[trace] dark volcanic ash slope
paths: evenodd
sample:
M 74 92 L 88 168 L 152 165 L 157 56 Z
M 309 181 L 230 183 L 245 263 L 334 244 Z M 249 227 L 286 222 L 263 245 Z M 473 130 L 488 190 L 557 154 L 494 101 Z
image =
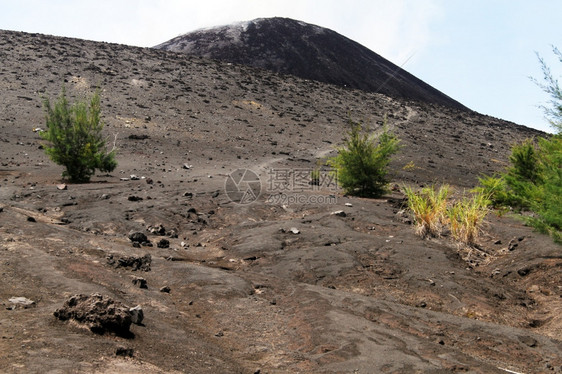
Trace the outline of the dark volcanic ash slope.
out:
M 374 132 L 381 129 L 384 116 L 388 116 L 388 124 L 401 140 L 402 148 L 392 165 L 394 173 L 400 179 L 418 183 L 445 182 L 468 187 L 474 186 L 479 175 L 496 171 L 504 166 L 512 144 L 525 138 L 543 134 L 539 131 L 488 116 L 449 107 L 415 101 L 397 100 L 381 94 L 341 88 L 336 86 L 277 74 L 268 71 L 159 50 L 38 35 L 0 31 L 0 92 L 2 96 L 0 123 L 0 141 L 15 137 L 19 142 L 35 144 L 38 137 L 30 129 L 43 126 L 44 118 L 41 102 L 43 96 L 57 97 L 63 83 L 67 86 L 69 95 L 81 97 L 101 85 L 103 111 L 108 133 L 119 134 L 119 149 L 141 155 L 152 169 L 161 169 L 153 159 L 162 159 L 161 164 L 169 164 L 158 152 L 177 148 L 179 163 L 199 158 L 212 165 L 225 160 L 237 160 L 236 167 L 263 165 L 291 167 L 314 167 L 317 161 L 334 154 L 335 147 L 341 145 L 349 118 L 362 121 Z M 165 131 L 163 137 L 144 142 L 142 149 L 126 138 L 130 135 L 149 134 L 153 131 Z M 6 152 L 2 162 L 6 168 L 23 162 L 20 157 Z M 219 153 L 211 160 L 207 160 L 214 151 Z
M 291 19 L 276 17 L 256 20 L 224 26 L 194 31 L 159 44 L 155 48 L 236 63 L 271 70 L 275 72 L 294 75 L 303 78 L 371 92 L 379 92 L 393 97 L 409 99 L 444 105 L 456 108 L 466 108 L 462 105 L 369 49 L 331 30 Z

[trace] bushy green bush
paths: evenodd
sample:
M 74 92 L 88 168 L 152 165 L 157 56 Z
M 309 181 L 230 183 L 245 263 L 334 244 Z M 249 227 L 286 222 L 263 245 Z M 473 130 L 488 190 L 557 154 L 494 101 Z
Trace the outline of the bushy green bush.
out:
M 537 214 L 526 219 L 530 224 L 541 232 L 549 234 L 553 237 L 555 241 L 562 243 L 562 134 L 558 134 L 548 139 L 540 139 L 539 142 L 541 173 L 541 178 L 540 183 L 535 184 L 532 188 L 532 194 L 530 198 L 530 209 Z
M 472 190 L 472 192 L 488 196 L 491 205 L 495 208 L 499 208 L 512 205 L 513 197 L 508 190 L 504 176 L 500 174 L 498 174 L 491 176 L 483 176 L 478 178 L 480 184 Z
M 388 130 L 385 122 L 382 134 L 375 138 L 364 129 L 361 123 L 350 120 L 351 129 L 348 133 L 343 147 L 338 148 L 338 155 L 328 160 L 328 164 L 336 170 L 338 182 L 347 194 L 365 197 L 380 197 L 386 192 L 389 181 L 387 177 L 389 163 L 392 155 L 399 150 L 399 139 Z
M 559 133 L 545 138 L 539 138 L 536 143 L 529 140 L 514 146 L 509 160 L 511 164 L 506 170 L 498 176 L 481 178 L 479 189 L 490 192 L 490 196 L 495 206 L 506 206 L 519 210 L 528 210 L 533 213 L 523 218 L 532 226 L 541 232 L 551 235 L 556 242 L 562 243 L 562 91 L 556 78 L 552 76 L 551 71 L 539 55 L 539 60 L 543 74 L 543 82 L 535 81 L 543 90 L 551 96 L 551 107 L 542 107 L 552 126 Z M 562 54 L 557 48 L 553 47 L 554 53 L 562 63 Z
M 525 216 L 526 221 L 541 232 L 550 234 L 557 241 L 562 242 L 562 135 L 558 134 L 548 138 L 540 138 L 537 146 L 530 141 L 526 141 L 513 147 L 510 159 L 511 166 L 503 173 L 498 176 L 480 178 L 480 186 L 476 189 L 488 194 L 495 207 L 508 207 L 517 211 L 526 210 L 531 211 L 535 214 Z
M 100 97 L 98 91 L 94 94 L 89 103 L 82 101 L 78 102 L 71 106 L 68 102 L 64 87 L 53 107 L 47 97 L 44 101 L 46 113 L 46 124 L 47 130 L 40 135 L 52 144 L 44 149 L 51 159 L 56 163 L 62 165 L 66 168 L 62 177 L 68 177 L 70 181 L 78 183 L 88 182 L 97 168 L 103 172 L 111 172 L 116 168 L 115 151 L 107 152 L 105 146 L 105 140 L 102 135 L 103 124 L 100 117 Z

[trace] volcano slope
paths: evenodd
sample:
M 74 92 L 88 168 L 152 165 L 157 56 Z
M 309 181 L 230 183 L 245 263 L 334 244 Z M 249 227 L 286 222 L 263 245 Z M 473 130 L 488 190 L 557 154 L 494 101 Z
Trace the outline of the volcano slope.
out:
M 208 58 L 260 68 L 344 87 L 359 89 L 364 91 L 382 93 L 388 96 L 439 104 L 461 109 L 467 109 L 463 105 L 362 45 L 329 29 L 288 18 L 263 18 L 216 27 L 197 30 L 174 38 L 158 45 L 153 48 L 183 53 L 188 55 Z
M 396 183 L 419 185 L 445 182 L 453 184 L 458 192 L 473 186 L 479 173 L 489 173 L 504 167 L 511 143 L 540 133 L 512 123 L 466 111 L 396 99 L 234 65 L 148 49 L 31 34 L 0 31 L 1 152 L 0 183 L 0 301 L 0 372 L 244 373 L 398 373 L 413 372 L 444 373 L 561 372 L 562 343 L 560 247 L 511 218 L 490 214 L 478 251 L 463 252 L 446 236 L 428 241 L 418 238 L 402 212 L 402 195 L 396 191 L 380 200 L 346 197 L 330 186 L 300 192 L 297 185 L 279 186 L 286 171 L 310 170 L 341 145 L 348 118 L 364 121 L 375 132 L 380 130 L 384 114 L 404 146 L 391 165 Z M 119 168 L 112 175 L 96 175 L 90 184 L 73 184 L 58 190 L 62 168 L 51 163 L 41 149 L 42 140 L 32 129 L 45 125 L 41 96 L 56 97 L 64 81 L 69 97 L 84 97 L 100 84 L 104 117 L 109 144 L 117 134 Z M 73 294 L 105 294 L 128 306 L 140 305 L 145 313 L 142 325 L 132 325 L 130 336 L 96 335 L 75 322 L 61 322 L 52 315 Z M 239 168 L 253 170 L 261 179 L 262 195 L 253 203 L 239 204 L 224 190 L 228 174 Z M 115 266 L 108 258 L 147 255 L 152 257 L 150 272 Z M 145 233 L 154 246 L 133 247 L 128 235 L 131 231 Z M 280 192 L 306 197 L 308 203 L 280 199 Z M 12 297 L 24 297 L 35 302 L 28 308 L 19 307 Z M 133 283 L 136 277 L 144 277 L 147 289 Z M 165 237 L 170 245 L 158 245 Z

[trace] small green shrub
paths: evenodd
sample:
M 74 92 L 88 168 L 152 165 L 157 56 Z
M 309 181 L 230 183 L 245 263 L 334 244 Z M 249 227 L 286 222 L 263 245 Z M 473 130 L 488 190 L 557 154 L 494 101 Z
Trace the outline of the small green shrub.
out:
M 450 190 L 448 185 L 442 185 L 437 191 L 434 186 L 424 188 L 417 193 L 407 186 L 402 188 L 408 200 L 408 208 L 412 211 L 416 228 L 416 233 L 423 238 L 429 236 L 436 237 L 440 236 L 444 225 L 446 216 L 447 200 Z
M 104 139 L 102 135 L 103 124 L 100 117 L 101 110 L 99 92 L 95 93 L 91 99 L 89 105 L 85 102 L 78 102 L 71 106 L 66 97 L 64 86 L 61 93 L 53 107 L 47 97 L 44 101 L 46 113 L 46 124 L 47 130 L 40 135 L 52 144 L 44 150 L 55 163 L 62 165 L 66 168 L 62 177 L 68 177 L 71 182 L 88 182 L 96 169 L 105 172 L 111 172 L 116 168 L 115 151 L 106 152 Z
M 389 181 L 387 177 L 389 163 L 392 155 L 399 150 L 399 139 L 389 132 L 385 122 L 382 134 L 376 139 L 365 131 L 361 123 L 350 120 L 351 129 L 348 133 L 343 147 L 339 148 L 337 156 L 328 160 L 328 165 L 336 170 L 338 182 L 347 194 L 365 197 L 380 197 L 386 192 Z
M 505 172 L 496 177 L 486 177 L 480 178 L 480 186 L 475 189 L 490 197 L 493 205 L 500 208 L 505 207 L 513 208 L 517 211 L 526 210 L 532 211 L 533 215 L 525 215 L 524 220 L 540 232 L 551 235 L 557 243 L 562 241 L 562 135 L 558 134 L 547 138 L 539 138 L 537 146 L 529 140 L 513 147 L 510 159 L 511 165 Z
M 529 224 L 536 228 L 541 232 L 551 235 L 556 242 L 562 243 L 562 134 L 558 134 L 548 139 L 539 139 L 539 146 L 542 168 L 542 176 L 541 183 L 533 187 L 534 191 L 533 198 L 530 203 L 530 209 L 537 214 L 527 219 Z
M 490 205 L 496 208 L 500 209 L 504 207 L 517 205 L 517 199 L 510 192 L 507 187 L 506 181 L 503 175 L 500 174 L 492 176 L 488 176 L 478 177 L 479 185 L 470 192 L 477 194 L 481 194 L 488 197 L 490 201 Z

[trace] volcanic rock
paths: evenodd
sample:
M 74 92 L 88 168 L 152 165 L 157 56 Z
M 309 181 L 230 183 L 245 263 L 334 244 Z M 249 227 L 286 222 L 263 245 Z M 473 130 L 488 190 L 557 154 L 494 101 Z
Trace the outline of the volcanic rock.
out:
M 99 334 L 110 332 L 120 335 L 128 333 L 132 320 L 132 315 L 127 306 L 107 296 L 95 293 L 88 296 L 83 294 L 71 296 L 64 304 L 63 306 L 54 312 L 54 316 L 60 320 L 64 321 L 72 319 L 81 324 L 85 325 L 93 332 Z
M 139 325 L 141 325 L 144 318 L 144 313 L 142 307 L 139 305 L 136 306 L 129 309 L 130 314 L 132 323 Z
M 144 233 L 140 232 L 131 232 L 128 237 L 132 242 L 143 243 L 148 241 L 148 240 L 147 236 Z
M 150 271 L 151 259 L 151 254 L 147 254 L 141 257 L 135 256 L 120 257 L 117 259 L 115 259 L 112 254 L 107 257 L 107 263 L 112 266 L 116 268 L 124 267 L 129 268 L 134 271 L 139 270 L 146 271 Z
M 36 305 L 35 301 L 29 299 L 24 297 L 13 297 L 8 300 L 8 301 L 13 304 L 11 308 L 12 309 L 16 309 L 21 308 L 25 309 L 36 306 Z

